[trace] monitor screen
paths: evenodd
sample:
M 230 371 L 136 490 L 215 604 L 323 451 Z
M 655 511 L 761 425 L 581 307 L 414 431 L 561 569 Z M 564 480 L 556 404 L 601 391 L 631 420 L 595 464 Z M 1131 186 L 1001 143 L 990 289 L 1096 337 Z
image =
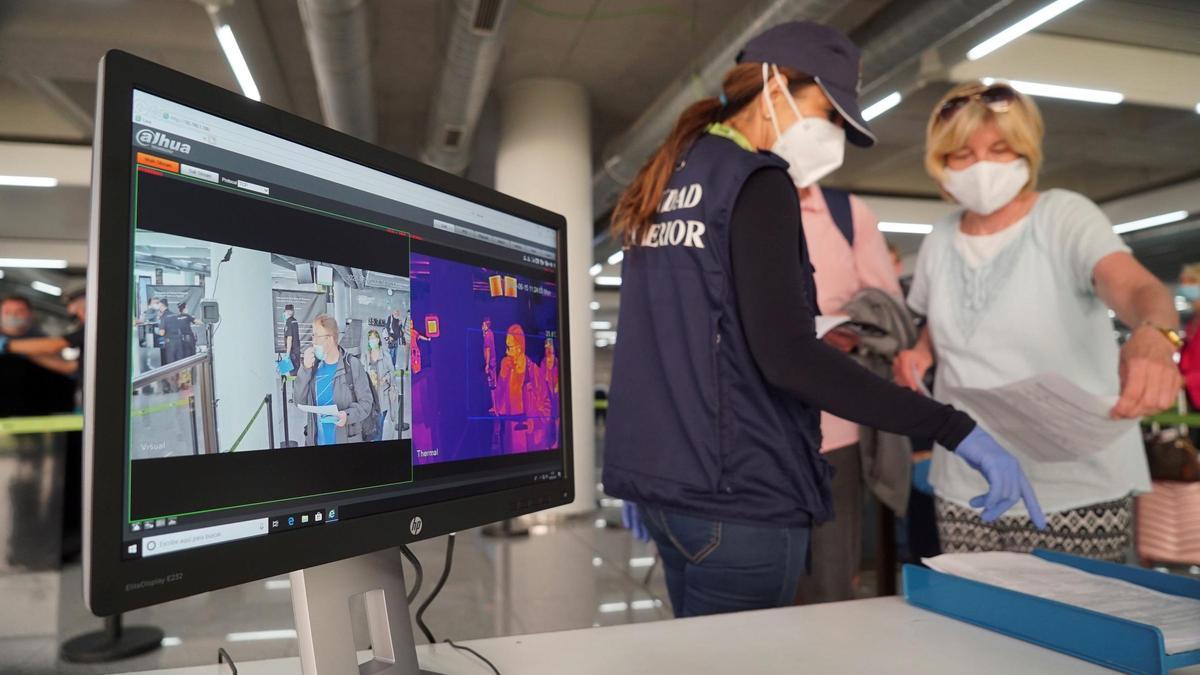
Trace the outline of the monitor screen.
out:
M 564 459 L 557 230 L 135 88 L 128 142 L 131 234 L 125 292 L 132 296 L 126 347 L 131 357 L 124 395 L 128 411 L 119 556 L 125 561 L 171 556 L 314 528 L 333 528 L 375 514 L 563 478 Z

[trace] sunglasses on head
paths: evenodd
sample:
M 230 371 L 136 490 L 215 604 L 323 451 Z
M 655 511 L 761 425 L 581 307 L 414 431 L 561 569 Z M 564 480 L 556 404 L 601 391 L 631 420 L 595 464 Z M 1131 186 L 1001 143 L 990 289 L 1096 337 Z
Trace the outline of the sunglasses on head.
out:
M 991 86 L 981 91 L 966 95 L 953 97 L 945 102 L 939 110 L 938 117 L 943 122 L 948 122 L 962 109 L 974 101 L 978 101 L 994 112 L 999 113 L 1007 112 L 1011 107 L 1017 96 L 1015 90 L 1009 86 L 1000 84 Z

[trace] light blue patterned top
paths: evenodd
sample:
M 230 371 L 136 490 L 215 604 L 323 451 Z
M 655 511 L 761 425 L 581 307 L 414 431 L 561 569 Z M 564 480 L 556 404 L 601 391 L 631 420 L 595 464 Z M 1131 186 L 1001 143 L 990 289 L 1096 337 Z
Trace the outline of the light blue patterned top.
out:
M 937 359 L 934 394 L 943 401 L 973 412 L 947 392 L 950 387 L 992 388 L 1048 372 L 1057 372 L 1091 393 L 1115 396 L 1119 393 L 1118 350 L 1107 306 L 1096 296 L 1092 277 L 1096 263 L 1110 254 L 1129 251 L 1099 208 L 1084 196 L 1062 189 L 1042 192 L 1021 232 L 991 259 L 978 267 L 970 267 L 954 245 L 961 211 L 937 223 L 921 248 L 908 301 L 913 310 L 927 316 Z M 1111 446 L 1084 460 L 1056 463 L 1036 463 L 1010 447 L 1021 461 L 1046 512 L 1069 510 L 1149 490 L 1149 473 L 1137 426 Z M 987 490 L 983 478 L 950 452 L 936 448 L 930 479 L 940 497 L 962 505 Z M 1025 513 L 1020 505 L 1009 513 Z

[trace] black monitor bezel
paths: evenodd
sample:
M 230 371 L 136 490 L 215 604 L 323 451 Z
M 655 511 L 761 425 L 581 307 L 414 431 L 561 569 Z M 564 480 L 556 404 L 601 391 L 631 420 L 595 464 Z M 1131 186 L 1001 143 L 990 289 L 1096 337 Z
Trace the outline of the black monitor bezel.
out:
M 571 408 L 566 233 L 564 217 L 270 106 L 124 52 L 112 50 L 100 61 L 93 157 L 89 265 L 87 350 L 96 356 L 86 360 L 84 410 L 85 427 L 84 564 L 85 600 L 93 613 L 104 616 L 351 557 L 572 502 L 575 496 Z M 563 393 L 560 406 L 564 468 L 562 479 L 343 521 L 333 526 L 307 528 L 154 557 L 122 560 L 120 554 L 129 402 L 126 386 L 129 375 L 129 317 L 133 314 L 130 295 L 131 195 L 132 99 L 135 88 L 354 162 L 555 229 L 558 243 L 559 339 Z M 410 523 L 419 516 L 423 524 L 418 534 L 410 533 Z

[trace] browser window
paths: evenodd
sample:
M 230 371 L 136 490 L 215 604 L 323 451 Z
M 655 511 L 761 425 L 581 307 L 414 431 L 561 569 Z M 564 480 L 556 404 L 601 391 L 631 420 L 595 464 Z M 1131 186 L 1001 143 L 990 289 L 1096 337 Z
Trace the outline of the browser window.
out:
M 122 552 L 125 557 L 153 556 L 304 527 L 329 526 L 362 515 L 561 477 L 562 468 L 555 230 L 137 90 L 133 101 L 133 243 L 130 285 L 137 309 L 131 319 L 130 415 L 126 481 L 127 513 Z

